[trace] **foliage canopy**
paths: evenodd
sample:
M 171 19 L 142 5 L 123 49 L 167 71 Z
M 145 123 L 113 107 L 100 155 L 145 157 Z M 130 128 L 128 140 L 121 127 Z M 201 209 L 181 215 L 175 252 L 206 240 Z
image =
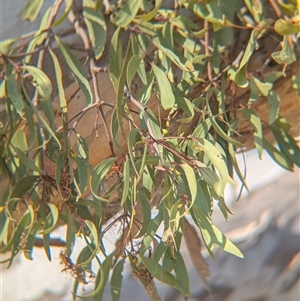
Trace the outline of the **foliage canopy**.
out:
M 201 256 L 201 243 L 192 224 L 199 230 L 206 248 L 213 258 L 215 245 L 239 257 L 243 257 L 240 251 L 212 222 L 213 204 L 217 203 L 226 220 L 231 212 L 224 201 L 224 190 L 227 184 L 235 185 L 234 172 L 246 188 L 246 182 L 235 158 L 235 151 L 243 149 L 243 141 L 239 131 L 240 118 L 247 119 L 253 128 L 254 142 L 260 157 L 264 148 L 280 166 L 289 170 L 299 163 L 299 150 L 295 141 L 288 133 L 290 125 L 279 113 L 280 98 L 273 88 L 274 83 L 297 59 L 300 14 L 299 1 L 282 2 L 257 0 L 215 1 L 157 1 L 134 0 L 113 2 L 96 0 L 57 0 L 44 13 L 40 26 L 36 31 L 20 38 L 13 38 L 1 42 L 1 126 L 0 131 L 2 187 L 0 221 L 0 235 L 1 253 L 10 251 L 10 257 L 5 261 L 9 266 L 20 251 L 30 260 L 37 240 L 41 238 L 47 257 L 51 260 L 51 233 L 58 225 L 67 224 L 65 243 L 60 256 L 65 268 L 75 279 L 74 296 L 78 295 L 78 287 L 92 280 L 95 284 L 94 291 L 88 296 L 100 301 L 106 283 L 110 280 L 112 301 L 119 300 L 124 264 L 128 263 L 153 300 L 160 300 L 153 279 L 158 280 L 180 291 L 184 297 L 189 297 L 189 284 L 187 270 L 180 251 L 182 237 L 186 237 L 186 241 L 196 268 L 204 282 L 208 274 L 206 265 Z M 98 112 L 92 121 L 95 125 L 92 135 L 107 137 L 108 150 L 97 164 L 92 164 L 89 140 L 81 135 L 83 117 L 90 111 Z M 275 148 L 264 136 L 262 121 L 251 105 L 261 96 L 266 97 L 269 105 L 269 116 L 267 125 L 279 146 Z M 67 98 L 65 79 L 67 72 L 71 73 L 85 101 L 84 107 L 75 112 L 70 110 L 71 97 Z M 248 71 L 253 57 L 263 47 L 260 43 L 266 37 L 271 38 L 276 48 L 266 56 L 265 63 L 253 72 Z M 29 0 L 23 10 L 23 19 L 34 22 L 43 7 L 42 0 Z M 70 21 L 81 41 L 79 45 L 71 45 L 57 29 Z M 113 224 L 120 228 L 120 236 L 113 251 L 109 254 L 103 241 Z M 113 103 L 101 98 L 102 83 L 97 79 L 101 72 L 106 72 L 112 87 Z M 78 236 L 87 243 L 74 263 L 70 257 Z M 235 89 L 248 89 L 251 93 L 245 103 L 235 103 Z M 300 71 L 292 77 L 294 87 L 299 94 Z M 264 73 L 270 62 L 282 70 Z M 54 113 L 55 95 L 60 113 Z M 98 270 L 92 272 L 92 262 L 98 262 Z M 245 44 L 236 40 L 239 34 L 243 34 Z M 75 52 L 79 49 L 83 50 L 83 61 Z M 55 72 L 49 76 L 49 63 Z

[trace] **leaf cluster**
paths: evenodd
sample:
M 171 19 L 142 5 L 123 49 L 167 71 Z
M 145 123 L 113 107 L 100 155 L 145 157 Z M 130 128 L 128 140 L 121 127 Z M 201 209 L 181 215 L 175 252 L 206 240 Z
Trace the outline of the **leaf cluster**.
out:
M 51 232 L 62 223 L 67 225 L 65 244 L 60 256 L 65 270 L 75 278 L 74 299 L 80 286 L 92 281 L 96 284 L 92 293 L 81 297 L 101 300 L 105 285 L 110 282 L 112 300 L 119 301 L 124 263 L 130 264 L 133 272 L 153 300 L 159 300 L 154 278 L 180 291 L 185 298 L 189 296 L 189 277 L 180 249 L 183 237 L 193 235 L 197 248 L 193 247 L 191 239 L 186 239 L 191 255 L 196 262 L 202 261 L 200 240 L 186 218 L 198 229 L 208 253 L 213 257 L 216 246 L 239 257 L 243 257 L 242 252 L 211 222 L 215 202 L 227 220 L 231 212 L 224 201 L 224 190 L 228 184 L 235 185 L 234 174 L 247 186 L 234 154 L 243 147 L 239 126 L 238 112 L 253 126 L 253 138 L 260 158 L 264 149 L 282 167 L 290 170 L 299 165 L 299 149 L 296 142 L 288 133 L 290 125 L 279 113 L 280 98 L 273 88 L 274 81 L 283 77 L 286 69 L 298 59 L 296 40 L 299 35 L 299 13 L 295 0 L 289 3 L 243 0 L 231 1 L 174 1 L 171 6 L 168 1 L 127 0 L 113 3 L 97 0 L 82 0 L 82 7 L 76 6 L 73 0 L 57 0 L 43 15 L 40 26 L 33 34 L 0 42 L 1 80 L 0 89 L 3 120 L 0 124 L 1 174 L 3 186 L 0 204 L 0 244 L 2 253 L 10 251 L 10 256 L 6 261 L 9 266 L 20 251 L 30 260 L 37 240 L 41 238 L 47 257 L 51 260 Z M 90 164 L 89 142 L 80 134 L 81 120 L 90 109 L 98 112 L 110 151 L 95 167 Z M 276 51 L 269 53 L 263 68 L 272 60 L 280 69 L 261 77 L 262 69 L 250 74 L 249 67 L 261 40 L 267 36 L 276 41 Z M 84 96 L 87 105 L 74 115 L 69 112 L 70 99 L 66 97 L 62 63 L 66 65 Z M 71 21 L 84 49 L 85 63 L 56 31 L 67 19 Z M 100 72 L 107 72 L 114 91 L 115 101 L 111 103 L 101 99 L 101 82 L 96 78 Z M 23 19 L 34 21 L 44 5 L 42 0 L 29 0 L 23 11 Z M 266 126 L 251 106 L 262 96 L 266 97 L 269 105 L 269 119 Z M 121 233 L 113 251 L 108 253 L 103 241 L 114 225 Z M 251 92 L 246 104 L 231 104 L 235 97 L 233 89 L 247 89 Z M 70 259 L 77 237 L 83 238 L 86 244 L 75 263 Z M 233 47 L 237 32 L 244 32 L 247 37 L 245 47 L 237 46 L 238 52 Z M 279 147 L 273 146 L 264 136 L 264 126 L 271 130 Z M 47 67 L 43 65 L 45 54 L 49 56 L 54 72 L 53 78 L 49 77 Z M 53 90 L 58 92 L 60 115 L 54 114 Z M 201 264 L 194 264 L 205 282 L 207 271 Z M 293 87 L 299 92 L 299 72 L 293 76 Z M 103 110 L 104 106 L 111 109 L 109 121 Z M 98 263 L 98 269 L 94 275 L 92 262 Z M 98 123 L 95 119 L 95 135 L 98 135 Z M 132 91 L 137 82 L 138 90 Z M 76 137 L 74 145 L 71 135 Z

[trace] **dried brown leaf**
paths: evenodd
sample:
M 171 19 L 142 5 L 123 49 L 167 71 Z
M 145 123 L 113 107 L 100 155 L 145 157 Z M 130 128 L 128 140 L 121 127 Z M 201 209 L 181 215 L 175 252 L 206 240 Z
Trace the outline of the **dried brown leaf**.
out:
M 201 241 L 194 227 L 188 222 L 186 218 L 184 218 L 184 230 L 183 234 L 191 259 L 198 274 L 201 279 L 206 287 L 209 289 L 209 286 L 206 278 L 209 277 L 209 268 L 207 263 L 202 256 L 201 251 L 202 246 L 201 245 Z

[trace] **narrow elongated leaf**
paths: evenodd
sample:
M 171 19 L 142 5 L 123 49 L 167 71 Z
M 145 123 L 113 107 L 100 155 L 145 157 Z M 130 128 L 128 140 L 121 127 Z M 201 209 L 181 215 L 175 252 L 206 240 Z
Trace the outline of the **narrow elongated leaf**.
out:
M 183 297 L 188 297 L 190 294 L 190 290 L 189 277 L 185 263 L 183 258 L 180 252 L 177 252 L 176 255 L 176 260 L 174 270 L 175 270 L 175 274 L 178 280 L 178 284 L 180 288 L 181 294 L 182 292 Z
M 115 24 L 119 27 L 126 27 L 135 17 L 139 9 L 140 5 L 140 0 L 129 0 L 121 7 L 122 8 L 118 11 L 117 16 L 114 20 Z
M 112 301 L 119 301 L 120 297 L 121 287 L 123 278 L 122 274 L 124 267 L 125 259 L 121 259 L 115 266 L 113 271 L 110 283 L 111 295 Z
M 229 143 L 233 144 L 234 145 L 239 147 L 243 147 L 243 144 L 237 141 L 232 138 L 222 130 L 223 129 L 219 126 L 215 116 L 214 116 L 209 119 L 211 119 L 211 123 L 213 127 L 219 136 L 221 137 Z
M 167 56 L 174 64 L 178 66 L 181 70 L 189 72 L 190 71 L 194 71 L 194 68 L 191 62 L 190 62 L 186 59 L 174 48 L 175 49 L 170 49 L 165 45 L 163 37 L 159 36 L 155 36 L 152 40 L 153 44 Z
M 19 180 L 12 189 L 10 197 L 13 198 L 23 197 L 26 192 L 32 187 L 33 187 L 33 184 L 38 180 L 39 176 L 31 175 L 29 176 L 27 176 Z
M 39 13 L 42 6 L 43 6 L 44 0 L 28 0 L 23 10 L 22 15 L 23 19 L 32 22 L 34 21 Z
M 179 165 L 183 170 L 186 177 L 187 183 L 189 187 L 189 191 L 191 195 L 191 202 L 190 207 L 192 207 L 195 201 L 195 200 L 197 193 L 197 183 L 194 170 L 192 170 L 194 169 L 187 164 L 185 163 Z
M 138 37 L 135 35 L 132 37 L 131 44 L 133 54 L 137 56 L 141 59 L 142 59 L 143 55 L 142 50 L 138 41 Z M 138 74 L 144 85 L 147 85 L 147 81 L 148 82 L 145 68 L 145 64 L 144 60 L 141 60 L 138 66 L 137 70 Z M 129 69 L 129 64 L 128 66 L 128 71 Z M 131 64 L 133 64 L 132 62 Z M 128 82 L 128 79 L 127 80 Z
M 78 204 L 83 206 L 86 207 L 92 207 L 95 211 L 95 212 L 101 220 L 102 217 L 103 209 L 101 205 L 101 203 L 93 201 L 94 200 L 84 199 L 79 199 L 78 202 Z
M 264 138 L 263 140 L 264 146 L 271 158 L 276 162 L 282 167 L 288 170 L 292 171 L 293 169 L 293 164 L 287 156 L 282 152 L 281 152 L 276 148 L 269 142 Z
M 152 242 L 157 230 L 161 223 L 163 219 L 163 215 L 161 210 L 160 210 L 154 219 L 151 220 L 148 226 L 146 234 L 143 240 L 143 242 L 140 250 L 137 264 L 140 264 L 142 257 L 146 251 L 149 247 L 151 243 Z
M 82 193 L 86 190 L 88 181 L 88 176 L 86 160 L 78 157 L 75 157 L 74 159 L 76 163 L 77 167 L 77 171 L 79 184 L 80 192 Z
M 101 271 L 101 273 L 98 277 L 98 274 L 97 277 L 95 285 L 95 292 L 93 293 L 94 301 L 103 300 L 102 297 L 103 299 L 104 290 L 109 277 L 111 266 L 112 266 L 113 254 L 110 254 L 104 261 L 101 265 L 100 267 Z M 93 296 L 89 296 L 90 299 Z
M 254 134 L 254 140 L 259 156 L 260 160 L 262 156 L 263 146 L 263 134 L 262 127 L 260 119 L 254 111 L 249 109 L 242 109 L 241 111 L 244 115 L 250 122 L 255 131 Z
M 246 77 L 246 69 L 250 58 L 252 54 L 255 49 L 256 38 L 258 34 L 258 31 L 254 30 L 251 33 L 248 43 L 238 69 L 235 75 L 234 80 L 237 85 L 244 88 L 248 86 L 248 81 Z
M 144 21 L 148 21 L 152 20 L 158 11 L 161 5 L 162 1 L 163 0 L 156 0 L 155 2 L 155 6 L 153 10 L 148 13 L 144 15 L 142 15 L 136 16 L 140 19 Z
M 225 162 L 221 154 L 217 148 L 211 143 L 208 140 L 200 138 L 199 137 L 198 141 L 201 148 L 214 166 L 216 167 L 219 172 L 221 176 L 221 179 L 223 179 L 227 182 L 233 185 L 237 185 L 236 184 L 233 179 L 229 176 L 228 170 Z
M 271 124 L 275 121 L 278 116 L 279 110 L 280 98 L 276 92 L 272 90 L 270 90 L 267 96 L 268 102 L 270 106 L 269 120 L 269 124 Z
M 90 237 L 92 241 L 96 248 L 99 246 L 99 239 L 97 230 L 93 222 L 88 220 L 86 220 L 85 223 L 86 225 L 90 231 Z
M 165 74 L 160 68 L 153 64 L 152 65 L 152 69 L 154 73 L 159 90 L 160 96 L 160 101 L 162 105 L 162 107 L 166 110 L 168 110 L 172 108 L 175 102 L 175 98 L 172 89 L 171 85 Z
M 55 227 L 59 217 L 59 213 L 58 209 L 55 205 L 51 203 L 47 203 L 48 206 L 50 210 L 50 212 L 47 218 L 48 219 L 49 219 L 51 215 L 52 224 L 49 227 L 44 229 L 41 233 L 41 234 L 46 235 L 50 233 L 54 230 Z
M 150 205 L 148 200 L 144 194 L 138 192 L 138 199 L 140 204 L 141 204 L 143 215 L 143 221 L 142 226 L 139 231 L 137 235 L 135 237 L 136 239 L 139 238 L 143 237 L 146 233 L 151 219 L 151 210 Z
M 92 9 L 84 6 L 83 11 L 83 16 L 88 29 L 89 34 L 94 50 L 96 59 L 99 60 L 102 55 L 105 46 L 106 36 L 106 24 L 103 16 L 101 11 L 100 10 L 96 12 Z
M 179 119 L 178 122 L 187 123 L 191 122 L 193 120 L 194 116 L 194 106 L 189 99 L 188 99 L 184 97 L 176 97 L 176 105 L 177 103 L 179 107 L 184 110 L 188 117 L 186 118 Z
M 34 66 L 27 65 L 23 67 L 31 74 L 31 75 L 35 81 L 37 91 L 41 97 L 41 100 L 45 100 L 49 98 L 52 92 L 52 85 L 50 80 L 46 74 L 41 70 L 38 68 Z
M 160 281 L 180 291 L 181 289 L 179 283 L 179 279 L 172 274 L 164 271 L 161 265 L 153 261 L 153 259 L 147 258 L 143 258 L 143 262 L 151 274 L 153 276 Z
M 128 195 L 130 179 L 130 174 L 129 165 L 130 163 L 129 158 L 127 155 L 126 160 L 124 166 L 123 173 L 124 183 L 123 187 L 123 191 L 121 203 L 121 206 L 124 206 L 125 203 Z
M 24 106 L 23 99 L 20 93 L 18 88 L 18 84 L 14 74 L 10 74 L 7 78 L 6 85 L 6 91 L 8 96 L 12 102 L 16 110 L 21 117 L 22 118 Z
M 45 120 L 41 115 L 40 113 L 32 103 L 28 96 L 26 91 L 23 85 L 22 87 L 22 91 L 25 96 L 27 103 L 38 118 L 47 130 L 49 133 L 57 143 L 60 150 L 62 148 L 60 142 L 57 138 L 50 126 L 49 126 Z
M 110 46 L 109 59 L 109 67 L 110 65 L 109 72 L 110 78 L 116 92 L 117 92 L 118 84 L 122 66 L 122 43 L 120 37 L 120 33 L 121 29 L 117 28 L 111 40 Z
M 131 83 L 138 69 L 140 64 L 141 64 L 141 58 L 137 55 L 133 55 L 131 59 L 129 61 L 127 69 L 127 77 L 126 75 L 127 81 L 127 86 L 130 87 L 131 85 Z
M 73 250 L 75 243 L 75 235 L 77 231 L 74 220 L 74 217 L 73 217 L 71 212 L 69 211 L 68 210 L 67 217 L 67 224 L 66 243 L 66 252 L 68 256 L 70 256 Z
M 93 98 L 89 83 L 87 79 L 87 76 L 81 64 L 78 59 L 68 48 L 60 39 L 58 36 L 55 36 L 55 39 L 58 46 L 66 62 L 77 82 L 80 88 L 83 92 L 85 96 L 87 104 L 91 104 L 93 100 Z
M 59 61 L 58 61 L 57 57 L 54 52 L 51 48 L 49 48 L 49 52 L 53 61 L 54 68 L 55 72 L 55 76 L 57 84 L 59 98 L 60 106 L 62 113 L 67 113 L 67 102 L 65 96 L 64 89 L 62 81 L 62 74 Z
M 300 151 L 299 147 L 294 139 L 287 133 L 289 125 L 285 119 L 280 116 L 271 126 L 271 129 L 280 149 L 290 160 L 292 162 L 298 166 L 299 168 L 300 164 Z
M 91 176 L 90 183 L 92 195 L 98 200 L 103 201 L 107 201 L 98 194 L 101 183 L 104 179 L 107 173 L 110 169 L 116 160 L 116 158 L 109 158 L 104 160 L 96 166 Z
M 122 121 L 124 110 L 125 104 L 124 93 L 124 89 L 126 81 L 127 66 L 128 66 L 129 61 L 132 56 L 131 48 L 129 47 L 130 43 L 130 39 L 127 46 L 127 49 L 126 54 L 121 67 L 121 71 L 119 75 L 118 74 L 118 79 L 116 95 L 116 110 L 119 126 L 121 130 L 122 136 L 123 134 L 124 139 L 126 139 L 126 137 L 123 125 L 123 119 Z
M 60 24 L 66 19 L 72 7 L 74 0 L 64 0 L 65 4 L 65 11 L 55 19 L 55 22 L 54 22 L 52 27 L 58 26 Z
M 243 254 L 241 252 L 226 236 L 214 225 L 212 225 L 213 230 L 215 234 L 216 240 L 216 244 L 217 244 L 226 251 L 238 257 L 243 258 L 244 258 Z

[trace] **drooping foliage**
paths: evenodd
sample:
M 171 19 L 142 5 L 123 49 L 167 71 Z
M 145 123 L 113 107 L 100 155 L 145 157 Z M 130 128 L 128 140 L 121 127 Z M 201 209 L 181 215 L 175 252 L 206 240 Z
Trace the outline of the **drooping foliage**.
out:
M 243 138 L 239 132 L 240 119 L 247 119 L 253 128 L 252 134 L 259 157 L 265 149 L 279 165 L 289 170 L 295 165 L 299 166 L 299 150 L 296 142 L 288 133 L 290 126 L 279 110 L 281 99 L 272 86 L 298 58 L 297 40 L 300 29 L 300 14 L 299 1 L 236 0 L 232 1 L 151 1 L 139 0 L 117 1 L 84 0 L 80 3 L 72 0 L 58 0 L 45 10 L 43 0 L 29 0 L 23 11 L 23 18 L 32 22 L 43 11 L 40 27 L 31 34 L 2 41 L 0 45 L 1 77 L 1 117 L 0 128 L 1 162 L 0 241 L 2 253 L 11 252 L 7 262 L 9 266 L 20 251 L 29 259 L 33 258 L 33 248 L 40 239 L 47 255 L 51 261 L 51 233 L 59 225 L 66 224 L 65 246 L 59 254 L 65 269 L 75 278 L 74 297 L 78 294 L 78 287 L 92 281 L 96 284 L 94 290 L 89 296 L 101 301 L 105 285 L 110 281 L 112 301 L 119 300 L 124 264 L 131 264 L 133 274 L 141 281 L 152 300 L 160 299 L 153 278 L 180 291 L 184 297 L 189 297 L 189 278 L 180 249 L 184 235 L 196 268 L 204 282 L 209 273 L 201 255 L 201 243 L 193 226 L 199 230 L 205 247 L 213 258 L 215 245 L 239 257 L 243 257 L 240 251 L 211 221 L 215 202 L 227 220 L 231 212 L 224 200 L 224 189 L 229 184 L 235 186 L 234 173 L 246 188 L 246 183 L 235 157 L 236 150 L 243 150 Z M 95 127 L 91 135 L 107 137 L 108 150 L 97 164 L 91 164 L 90 141 L 81 135 L 82 119 L 91 110 L 98 112 L 91 122 Z M 70 98 L 66 96 L 66 72 L 70 73 L 86 103 L 78 112 L 70 111 Z M 248 71 L 253 57 L 259 52 L 265 37 L 271 39 L 275 46 L 257 70 Z M 113 103 L 101 98 L 102 83 L 98 78 L 100 72 L 106 72 L 112 87 Z M 58 29 L 69 22 L 80 39 L 81 45 L 70 45 Z M 113 251 L 109 254 L 103 241 L 112 225 L 118 227 L 120 234 Z M 260 97 L 266 97 L 268 104 L 268 122 L 266 126 L 252 106 Z M 78 237 L 83 238 L 86 243 L 75 263 L 71 259 L 73 247 Z M 235 103 L 235 89 L 251 91 L 244 103 Z M 264 136 L 263 125 L 271 130 L 277 146 L 273 146 Z M 294 88 L 299 95 L 300 71 L 292 77 Z M 275 71 L 262 74 L 271 62 L 279 67 Z M 54 96 L 58 101 L 59 113 L 54 110 Z M 82 61 L 76 53 L 78 49 L 84 53 Z M 92 262 L 98 262 L 98 270 L 93 271 Z M 49 77 L 49 63 L 54 74 Z M 109 116 L 103 108 L 110 108 Z

